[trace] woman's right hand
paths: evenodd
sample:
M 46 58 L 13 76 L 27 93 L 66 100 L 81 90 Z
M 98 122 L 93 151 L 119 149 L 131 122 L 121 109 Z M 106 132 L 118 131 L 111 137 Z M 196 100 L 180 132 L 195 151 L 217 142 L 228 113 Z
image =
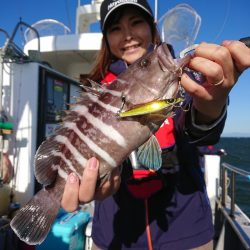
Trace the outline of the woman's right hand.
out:
M 181 83 L 185 90 L 193 99 L 192 105 L 196 111 L 196 124 L 210 124 L 216 121 L 221 115 L 228 102 L 228 96 L 231 90 L 235 85 L 239 77 L 243 71 L 250 67 L 250 50 L 246 45 L 239 41 L 224 41 L 221 45 L 205 43 L 202 43 L 195 48 L 194 56 L 190 61 L 188 67 L 197 72 L 201 72 L 205 80 L 201 85 L 189 77 L 186 73 L 182 74 Z
M 83 204 L 91 202 L 93 200 L 102 200 L 115 193 L 118 189 L 120 185 L 120 173 L 119 168 L 114 169 L 109 180 L 105 182 L 102 186 L 96 188 L 96 185 L 98 178 L 99 162 L 95 157 L 89 159 L 84 169 L 82 177 L 80 181 L 76 174 L 72 173 L 69 175 L 65 186 L 63 195 L 61 205 L 66 211 L 71 212 L 77 210 L 79 206 L 79 204 Z

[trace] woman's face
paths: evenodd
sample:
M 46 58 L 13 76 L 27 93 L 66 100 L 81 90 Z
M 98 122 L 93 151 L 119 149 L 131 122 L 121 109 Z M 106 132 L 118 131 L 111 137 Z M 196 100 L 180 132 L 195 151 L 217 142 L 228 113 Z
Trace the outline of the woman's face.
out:
M 152 37 L 151 30 L 149 25 L 144 18 L 136 8 L 127 7 L 123 14 L 117 23 L 112 24 L 111 26 L 107 28 L 107 40 L 112 54 L 116 57 L 124 60 L 129 64 L 131 64 L 141 57 L 145 54 L 149 46 L 152 41 Z

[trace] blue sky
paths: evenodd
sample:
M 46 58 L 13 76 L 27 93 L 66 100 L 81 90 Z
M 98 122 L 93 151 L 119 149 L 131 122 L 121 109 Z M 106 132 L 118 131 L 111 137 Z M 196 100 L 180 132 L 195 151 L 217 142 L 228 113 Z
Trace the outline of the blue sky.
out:
M 158 0 L 158 19 L 170 8 L 172 8 L 181 3 L 187 3 L 195 9 L 202 18 L 200 30 L 195 42 L 198 43 L 203 41 L 220 44 L 223 40 L 230 39 L 238 39 L 243 37 L 250 36 L 250 0 L 221 0 L 217 1 L 201 0 L 188 0 L 184 1 L 172 0 Z M 44 0 L 40 1 L 36 0 L 7 0 L 1 2 L 0 28 L 5 30 L 11 35 L 16 24 L 21 17 L 23 21 L 31 25 L 39 20 L 48 18 L 55 19 L 63 23 L 71 29 L 74 34 L 75 30 L 75 17 L 78 0 Z M 231 135 L 237 133 L 250 136 L 250 106 L 249 102 L 250 98 L 250 68 L 242 76 L 230 94 L 230 105 L 228 109 L 228 117 L 223 135 Z M 2 47 L 5 36 L 0 32 L 0 47 Z M 90 0 L 82 0 L 80 4 L 85 4 L 91 2 Z M 149 1 L 154 11 L 154 0 L 149 0 Z M 21 46 L 20 38 L 14 40 Z M 21 37 L 22 33 L 18 31 L 17 37 Z

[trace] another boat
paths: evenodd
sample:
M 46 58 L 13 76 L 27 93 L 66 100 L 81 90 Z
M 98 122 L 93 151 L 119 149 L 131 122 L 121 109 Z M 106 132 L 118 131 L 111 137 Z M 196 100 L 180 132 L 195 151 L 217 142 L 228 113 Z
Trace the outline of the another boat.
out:
M 78 6 L 77 15 L 76 34 L 71 33 L 65 25 L 54 20 L 42 20 L 30 26 L 20 20 L 11 37 L 6 32 L 6 43 L 0 50 L 0 90 L 3 94 L 0 98 L 0 130 L 0 142 L 4 152 L 8 157 L 14 169 L 14 177 L 9 184 L 0 183 L 0 214 L 7 221 L 0 231 L 8 229 L 8 219 L 19 207 L 23 205 L 33 196 L 35 191 L 40 188 L 34 177 L 33 168 L 33 160 L 37 148 L 46 137 L 51 134 L 61 120 L 62 111 L 68 108 L 67 103 L 72 103 L 79 94 L 80 90 L 81 79 L 88 74 L 101 43 L 102 36 L 100 32 L 90 32 L 90 25 L 99 20 L 99 10 L 102 0 L 92 0 L 90 4 Z M 250 249 L 250 219 L 235 203 L 235 175 L 238 174 L 250 177 L 250 173 L 224 163 L 221 164 L 219 155 L 206 155 L 205 175 L 209 198 L 212 206 L 216 231 L 215 240 L 215 249 L 221 250 L 242 249 Z M 23 51 L 13 43 L 13 39 L 19 26 L 27 26 L 25 34 L 26 42 Z M 85 249 L 91 249 L 91 219 L 86 229 Z M 91 215 L 92 204 L 84 207 Z M 0 247 L 4 244 L 0 239 Z M 2 171 L 0 177 L 3 183 Z M 227 192 L 229 185 L 231 192 Z M 228 180 L 230 175 L 230 186 Z M 3 153 L 0 154 L 3 160 Z M 43 30 L 46 25 L 47 29 Z

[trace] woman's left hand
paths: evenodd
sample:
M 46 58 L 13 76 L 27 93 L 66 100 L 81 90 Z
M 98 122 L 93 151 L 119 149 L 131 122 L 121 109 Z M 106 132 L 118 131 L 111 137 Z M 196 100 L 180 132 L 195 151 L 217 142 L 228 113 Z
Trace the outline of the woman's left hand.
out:
M 198 72 L 201 72 L 205 77 L 205 82 L 199 84 L 190 78 L 186 73 L 182 74 L 181 83 L 184 88 L 193 98 L 193 106 L 197 112 L 196 117 L 196 124 L 207 124 L 211 123 L 221 115 L 222 111 L 226 104 L 229 93 L 237 81 L 241 73 L 250 66 L 250 50 L 244 43 L 237 41 L 224 41 L 221 46 L 214 44 L 202 43 L 196 47 L 194 55 L 189 64 L 188 67 Z
M 99 174 L 98 172 L 99 168 L 99 162 L 96 158 L 92 157 L 92 158 L 88 160 L 83 172 L 81 180 L 73 173 L 69 175 L 65 186 L 62 198 L 61 205 L 66 211 L 71 212 L 77 210 L 80 204 L 85 204 L 90 202 L 94 200 L 102 200 L 114 194 L 119 188 L 121 179 L 120 178 L 120 168 L 115 168 L 111 173 L 109 179 L 100 186 L 96 186 Z

